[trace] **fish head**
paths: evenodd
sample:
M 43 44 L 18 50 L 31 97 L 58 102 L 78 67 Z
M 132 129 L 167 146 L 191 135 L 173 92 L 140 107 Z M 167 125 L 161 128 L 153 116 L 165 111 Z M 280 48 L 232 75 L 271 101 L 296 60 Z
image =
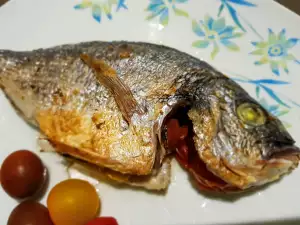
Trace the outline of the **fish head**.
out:
M 177 148 L 179 159 L 192 174 L 201 188 L 206 190 L 223 191 L 240 191 L 271 182 L 278 179 L 282 176 L 298 166 L 300 151 L 295 142 L 280 120 L 269 112 L 238 85 L 232 82 L 228 81 L 229 83 L 224 84 L 196 102 L 191 105 L 187 114 L 192 126 L 192 130 L 189 134 L 191 144 L 186 144 Z M 184 158 L 183 151 L 188 152 Z

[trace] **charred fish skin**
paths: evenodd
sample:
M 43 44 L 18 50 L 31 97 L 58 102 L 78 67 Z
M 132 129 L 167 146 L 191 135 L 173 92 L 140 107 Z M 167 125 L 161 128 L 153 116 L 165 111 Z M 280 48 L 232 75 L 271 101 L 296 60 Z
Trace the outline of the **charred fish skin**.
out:
M 222 184 L 211 185 L 210 181 L 195 172 L 192 167 L 191 172 L 207 189 L 226 191 L 227 189 L 245 189 L 275 180 L 298 165 L 299 157 L 299 149 L 294 146 L 294 142 L 279 120 L 268 113 L 240 86 L 205 62 L 173 48 L 148 43 L 119 41 L 113 42 L 94 42 L 65 45 L 25 52 L 0 51 L 0 84 L 10 100 L 23 114 L 26 119 L 38 127 L 57 146 L 57 150 L 97 165 L 103 166 L 124 174 L 149 175 L 156 165 L 160 166 L 165 156 L 171 151 L 165 143 L 166 139 L 162 137 L 166 117 L 181 104 L 189 107 L 188 116 L 193 125 L 193 139 L 197 154 L 192 157 L 198 157 L 210 173 L 223 180 Z M 107 87 L 97 79 L 97 70 L 91 68 L 92 63 L 85 62 L 95 62 L 100 68 L 99 76 L 106 74 L 111 78 L 116 75 L 124 87 L 131 91 L 134 102 L 146 111 L 142 114 L 130 113 L 131 118 L 125 120 L 116 101 L 115 90 Z M 284 157 L 274 157 L 275 153 L 284 153 Z M 87 61 L 82 60 L 82 55 L 86 56 Z M 186 165 L 191 159 L 186 158 Z

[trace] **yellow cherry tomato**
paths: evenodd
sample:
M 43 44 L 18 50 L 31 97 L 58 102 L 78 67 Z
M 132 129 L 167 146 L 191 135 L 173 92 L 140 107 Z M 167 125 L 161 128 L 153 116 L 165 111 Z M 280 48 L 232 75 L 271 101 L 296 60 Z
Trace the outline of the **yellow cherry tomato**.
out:
M 59 183 L 55 186 L 53 188 L 48 195 L 47 204 L 51 219 L 52 219 L 55 225 L 82 225 L 93 219 L 98 216 L 98 214 L 100 207 L 100 200 L 98 195 L 95 189 L 91 184 L 86 181 L 78 179 L 69 179 Z

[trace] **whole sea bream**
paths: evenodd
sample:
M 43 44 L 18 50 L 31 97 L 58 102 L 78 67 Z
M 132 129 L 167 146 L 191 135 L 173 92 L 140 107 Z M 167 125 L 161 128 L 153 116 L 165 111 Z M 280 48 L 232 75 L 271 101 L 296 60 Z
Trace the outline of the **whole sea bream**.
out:
M 170 182 L 170 157 L 175 154 L 178 161 L 191 175 L 200 190 L 231 192 L 240 191 L 274 181 L 298 166 L 300 152 L 294 141 L 278 119 L 266 111 L 239 85 L 203 61 L 175 49 L 164 46 L 139 42 L 99 42 L 95 41 L 54 47 L 23 52 L 0 50 L 0 85 L 15 108 L 26 121 L 37 127 L 57 152 L 83 162 L 88 167 L 92 167 L 97 174 L 110 180 L 151 189 L 166 189 Z

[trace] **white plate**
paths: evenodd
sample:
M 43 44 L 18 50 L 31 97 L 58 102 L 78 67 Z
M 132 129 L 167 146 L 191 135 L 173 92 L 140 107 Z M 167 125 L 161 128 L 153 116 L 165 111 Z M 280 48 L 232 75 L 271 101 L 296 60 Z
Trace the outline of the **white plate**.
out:
M 12 0 L 0 8 L 0 49 L 29 50 L 34 48 L 45 47 L 66 43 L 72 43 L 90 40 L 126 40 L 145 41 L 163 44 L 182 50 L 207 61 L 230 76 L 245 80 L 266 79 L 287 82 L 289 84 L 279 84 L 261 83 L 258 99 L 265 99 L 270 109 L 275 114 L 284 114 L 279 117 L 289 125 L 289 131 L 296 140 L 300 141 L 299 105 L 300 69 L 299 61 L 291 60 L 287 62 L 288 73 L 280 66 L 278 72 L 275 65 L 272 72 L 269 60 L 282 61 L 281 49 L 293 55 L 296 59 L 300 59 L 299 30 L 300 18 L 275 2 L 266 0 L 109 0 L 91 0 L 96 4 L 115 2 L 121 3 L 111 5 L 111 21 L 103 12 L 100 23 L 96 20 L 100 17 L 93 18 L 91 9 L 74 9 L 75 5 L 80 4 L 81 0 Z M 280 181 L 266 188 L 234 200 L 224 200 L 209 198 L 200 194 L 192 188 L 185 172 L 174 162 L 172 183 L 166 196 L 153 195 L 142 191 L 134 191 L 130 189 L 118 189 L 101 183 L 99 189 L 103 204 L 102 215 L 111 215 L 116 217 L 122 225 L 202 224 L 225 223 L 235 223 L 253 221 L 300 218 L 299 196 L 300 192 L 299 169 Z M 0 91 L 0 162 L 12 151 L 25 148 L 37 151 L 36 140 L 37 134 L 18 116 Z M 226 27 L 235 26 L 235 30 L 227 36 L 232 45 L 226 46 L 217 40 L 220 50 L 212 59 L 211 54 L 213 50 L 212 44 L 206 47 L 207 42 L 202 42 L 202 48 L 192 46 L 193 42 L 206 39 L 200 33 L 196 34 L 192 28 L 192 20 L 199 24 L 206 16 L 213 18 L 214 28 L 221 25 L 221 19 L 217 24 L 219 8 L 222 3 L 232 6 L 231 15 L 226 5 L 218 18 L 224 18 Z M 59 157 L 52 154 L 41 154 L 42 158 L 50 170 L 51 178 L 49 189 L 67 175 Z M 8 216 L 16 203 L 1 190 L 0 195 L 1 202 L 0 223 L 5 225 Z M 248 54 L 257 49 L 252 42 L 265 42 L 265 56 L 263 65 L 255 65 L 254 62 L 260 60 L 263 56 Z M 288 41 L 271 49 L 271 38 L 278 38 L 281 31 Z M 240 82 L 254 97 L 257 85 L 250 82 Z M 161 14 L 147 20 L 148 15 L 159 13 L 160 9 Z M 153 11 L 144 9 L 152 5 Z M 251 6 L 245 2 L 253 3 L 257 6 Z M 282 102 L 275 98 L 273 92 Z M 42 200 L 44 204 L 46 195 Z M 233 20 L 235 15 L 238 20 Z

